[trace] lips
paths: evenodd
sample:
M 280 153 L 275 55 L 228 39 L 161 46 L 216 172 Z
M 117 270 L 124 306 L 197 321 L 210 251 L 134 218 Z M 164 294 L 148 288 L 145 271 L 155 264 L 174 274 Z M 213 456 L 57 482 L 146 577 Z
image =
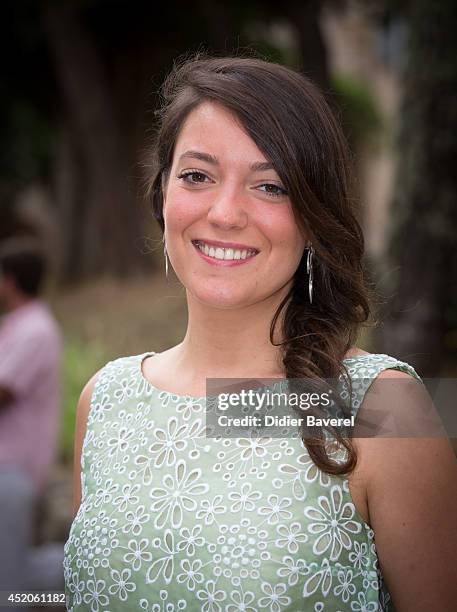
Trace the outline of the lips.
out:
M 217 241 L 192 240 L 192 243 L 199 254 L 204 260 L 213 265 L 218 266 L 235 266 L 244 264 L 253 259 L 260 251 L 244 245 L 239 245 L 243 248 L 234 248 L 234 243 L 221 242 Z M 224 245 L 223 247 L 216 245 Z
M 259 253 L 259 250 L 249 246 L 236 243 L 224 243 L 219 241 L 193 240 L 192 242 L 197 249 L 205 256 L 214 260 L 239 262 L 252 258 Z
M 243 250 L 259 252 L 260 250 L 250 245 L 246 245 L 241 243 L 229 242 L 225 242 L 216 240 L 196 239 L 191 241 L 197 245 L 198 243 L 206 245 L 210 247 L 217 248 L 230 248 L 238 250 Z

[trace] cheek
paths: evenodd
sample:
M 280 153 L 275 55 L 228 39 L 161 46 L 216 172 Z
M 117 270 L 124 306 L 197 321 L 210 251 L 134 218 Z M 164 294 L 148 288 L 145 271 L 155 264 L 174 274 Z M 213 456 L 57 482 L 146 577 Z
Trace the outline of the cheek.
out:
M 182 190 L 170 188 L 167 194 L 166 203 L 164 209 L 164 215 L 165 223 L 168 232 L 175 232 L 182 231 L 187 227 L 205 214 L 205 197 L 196 197 L 197 194 L 191 194 Z
M 295 221 L 291 207 L 276 208 L 264 209 L 261 215 L 258 215 L 260 229 L 270 240 L 271 244 L 289 253 L 296 253 L 299 260 L 301 256 L 300 254 L 303 250 L 305 245 L 305 241 Z

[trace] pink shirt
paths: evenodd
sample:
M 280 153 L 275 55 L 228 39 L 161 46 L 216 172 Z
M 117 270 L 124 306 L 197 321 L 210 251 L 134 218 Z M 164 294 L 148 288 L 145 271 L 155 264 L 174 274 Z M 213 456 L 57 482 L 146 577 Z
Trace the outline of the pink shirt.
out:
M 13 394 L 13 400 L 0 406 L 0 465 L 11 464 L 18 466 L 28 473 L 41 493 L 47 480 L 51 466 L 56 457 L 58 438 L 60 427 L 60 383 L 61 337 L 56 323 L 48 307 L 40 299 L 34 299 L 4 316 L 0 325 L 0 386 L 5 388 Z

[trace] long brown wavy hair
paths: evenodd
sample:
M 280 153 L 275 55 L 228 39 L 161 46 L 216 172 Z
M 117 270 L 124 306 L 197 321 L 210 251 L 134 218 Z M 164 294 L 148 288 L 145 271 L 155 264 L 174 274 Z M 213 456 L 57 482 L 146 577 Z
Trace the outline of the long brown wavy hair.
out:
M 191 111 L 206 100 L 220 103 L 238 117 L 246 132 L 273 165 L 290 197 L 297 223 L 310 239 L 315 251 L 313 263 L 314 289 L 312 304 L 308 295 L 308 277 L 306 273 L 306 250 L 295 274 L 292 288 L 277 310 L 271 324 L 270 339 L 272 343 L 276 324 L 282 312 L 282 355 L 285 374 L 288 379 L 304 378 L 317 380 L 334 379 L 341 376 L 351 383 L 342 359 L 355 342 L 360 325 L 367 322 L 370 316 L 370 290 L 363 267 L 364 238 L 356 216 L 355 201 L 352 196 L 350 154 L 341 128 L 323 95 L 312 82 L 301 74 L 284 66 L 253 57 L 211 57 L 199 55 L 176 63 L 161 88 L 162 106 L 157 113 L 158 121 L 150 158 L 146 164 L 147 176 L 147 192 L 152 201 L 154 215 L 163 231 L 163 188 L 172 165 L 174 149 L 181 127 Z M 309 437 L 302 432 L 302 438 L 313 461 L 323 471 L 332 474 L 349 474 L 356 466 L 357 456 L 351 439 L 335 432 L 338 442 L 346 450 L 344 462 L 332 460 L 322 436 Z

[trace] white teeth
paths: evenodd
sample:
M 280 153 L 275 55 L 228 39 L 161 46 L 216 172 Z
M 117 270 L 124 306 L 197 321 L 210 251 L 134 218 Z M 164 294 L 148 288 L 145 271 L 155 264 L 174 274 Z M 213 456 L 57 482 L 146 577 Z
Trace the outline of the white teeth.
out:
M 196 242 L 196 246 L 206 255 L 220 260 L 234 260 L 247 259 L 255 255 L 257 251 L 251 250 L 241 250 L 230 248 L 225 249 L 218 247 L 217 248 L 211 247 L 204 243 Z

